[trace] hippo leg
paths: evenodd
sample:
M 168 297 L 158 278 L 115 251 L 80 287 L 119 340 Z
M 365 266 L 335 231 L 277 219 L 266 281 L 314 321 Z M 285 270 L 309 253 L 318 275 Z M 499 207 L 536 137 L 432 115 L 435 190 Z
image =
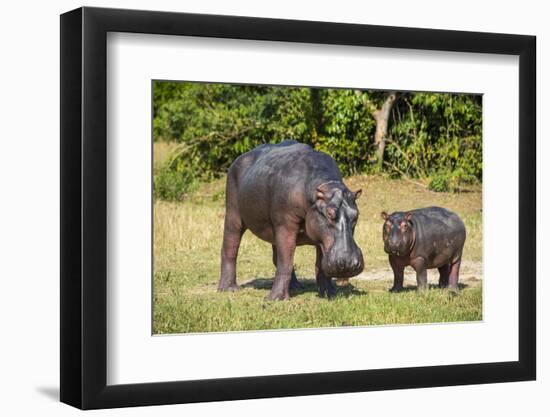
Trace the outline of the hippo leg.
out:
M 315 271 L 317 284 L 320 297 L 326 297 L 330 299 L 336 295 L 336 290 L 332 283 L 331 277 L 327 277 L 322 268 L 322 264 L 323 254 L 321 249 L 318 245 L 316 248 L 316 256 Z
M 295 271 L 294 267 L 291 275 L 291 279 L 289 287 L 291 289 L 303 289 L 304 287 L 298 280 Z M 273 263 L 276 268 L 277 265 L 277 249 L 275 245 L 272 245 L 272 257 Z
M 291 275 L 291 279 L 289 287 L 291 289 L 303 289 L 304 287 L 302 283 L 300 283 L 299 279 L 298 281 L 294 268 Z
M 411 261 L 411 265 L 415 269 L 416 273 L 417 283 L 417 289 L 422 292 L 428 289 L 427 280 L 427 276 L 426 261 L 423 257 L 418 257 Z
M 422 292 L 426 291 L 428 287 L 427 282 L 427 269 L 424 268 L 423 270 L 419 271 L 417 271 L 417 290 L 421 292 Z
M 275 231 L 276 253 L 276 272 L 271 292 L 266 297 L 267 300 L 289 300 L 289 287 L 293 269 L 294 252 L 296 247 L 296 233 L 285 228 L 282 227 Z
M 438 268 L 439 274 L 439 288 L 447 288 L 447 287 L 449 283 L 449 275 L 451 267 L 451 265 L 450 264 L 446 264 Z
M 458 286 L 459 272 L 461 261 L 460 257 L 458 260 L 452 263 L 451 262 L 450 269 L 448 287 L 451 291 L 458 291 Z
M 235 291 L 239 290 L 236 280 L 236 262 L 239 248 L 242 236 L 246 229 L 239 214 L 237 199 L 237 191 L 233 177 L 228 176 L 226 188 L 226 211 L 224 223 L 224 231 L 222 248 L 221 253 L 221 273 L 218 287 L 218 291 Z
M 227 227 L 227 223 L 224 231 L 223 244 L 221 254 L 221 273 L 218 287 L 218 291 L 222 292 L 229 291 L 236 291 L 240 289 L 236 281 L 236 262 L 241 239 L 245 229 L 244 227 L 236 228 Z
M 393 287 L 388 291 L 393 292 L 398 292 L 403 289 L 404 269 L 404 265 L 394 258 L 395 257 L 390 256 L 389 261 L 393 271 L 394 275 L 394 282 Z

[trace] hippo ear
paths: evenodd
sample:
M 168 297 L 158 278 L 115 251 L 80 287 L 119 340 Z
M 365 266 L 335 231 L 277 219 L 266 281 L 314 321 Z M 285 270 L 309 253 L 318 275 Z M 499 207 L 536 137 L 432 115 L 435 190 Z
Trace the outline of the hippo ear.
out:
M 325 194 L 323 193 L 325 192 L 323 192 L 318 189 L 317 188 L 316 195 L 316 199 L 318 200 L 322 200 L 324 201 Z
M 383 220 L 387 220 L 389 216 L 388 215 L 385 211 L 382 211 L 381 213 L 381 217 Z
M 319 200 L 325 201 L 327 200 L 329 188 L 327 184 L 322 184 L 316 188 L 316 199 Z
M 412 212 L 408 212 L 405 217 L 405 219 L 407 222 L 411 221 L 412 217 L 413 217 L 413 213 Z
M 360 189 L 354 193 L 354 200 L 356 200 L 360 197 L 362 193 L 362 189 Z

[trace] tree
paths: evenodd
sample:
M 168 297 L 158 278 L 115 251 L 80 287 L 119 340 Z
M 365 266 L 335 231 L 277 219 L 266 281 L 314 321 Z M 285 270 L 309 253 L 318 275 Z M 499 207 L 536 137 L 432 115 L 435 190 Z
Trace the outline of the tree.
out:
M 372 115 L 376 123 L 376 127 L 374 137 L 374 141 L 377 148 L 376 152 L 377 166 L 377 171 L 382 171 L 384 159 L 384 152 L 388 135 L 388 124 L 390 115 L 392 108 L 398 97 L 397 92 L 394 91 L 386 93 L 384 102 L 380 108 L 372 111 Z
M 156 81 L 154 85 L 153 116 L 154 141 L 178 142 L 166 163 L 155 166 L 155 195 L 165 199 L 180 199 L 193 184 L 223 176 L 232 162 L 240 155 L 262 143 L 276 143 L 286 139 L 293 139 L 308 144 L 334 158 L 345 176 L 361 173 L 368 174 L 386 172 L 394 177 L 417 178 L 424 182 L 438 180 L 442 185 L 438 189 L 459 189 L 460 183 L 477 182 L 482 180 L 482 96 L 463 94 L 405 92 L 327 88 L 256 86 L 204 83 Z

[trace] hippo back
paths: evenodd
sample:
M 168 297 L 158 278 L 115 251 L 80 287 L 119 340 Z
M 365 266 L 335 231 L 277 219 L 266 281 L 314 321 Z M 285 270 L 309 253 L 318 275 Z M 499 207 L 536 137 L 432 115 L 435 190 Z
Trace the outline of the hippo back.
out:
M 413 214 L 411 220 L 415 234 L 415 243 L 414 251 L 416 254 L 431 257 L 427 254 L 445 252 L 451 252 L 456 255 L 462 252 L 466 236 L 466 230 L 464 224 L 458 215 L 447 209 L 440 207 L 428 207 L 409 211 Z
M 249 190 L 254 193 L 264 194 L 263 190 L 270 195 L 283 188 L 287 192 L 296 186 L 305 188 L 307 194 L 313 193 L 316 186 L 326 181 L 341 181 L 342 177 L 336 163 L 330 156 L 312 149 L 309 145 L 290 140 L 275 144 L 267 144 L 261 145 L 240 157 L 247 161 L 247 168 L 240 173 L 241 190 Z

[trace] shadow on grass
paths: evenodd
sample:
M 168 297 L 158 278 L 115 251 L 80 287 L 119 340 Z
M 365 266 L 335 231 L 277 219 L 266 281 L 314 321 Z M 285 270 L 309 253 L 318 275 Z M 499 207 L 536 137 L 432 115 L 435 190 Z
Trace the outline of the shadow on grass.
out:
M 306 278 L 302 279 L 298 279 L 303 288 L 290 289 L 291 296 L 294 296 L 306 293 L 312 293 L 310 292 L 318 293 L 317 283 L 315 279 Z M 273 278 L 258 278 L 241 285 L 241 288 L 251 288 L 259 290 L 271 290 L 273 283 Z M 360 295 L 366 295 L 367 291 L 357 288 L 350 283 L 346 286 L 342 287 L 336 286 L 336 297 L 346 297 Z
M 417 286 L 415 285 L 408 285 L 404 287 L 403 288 L 400 292 L 404 292 L 417 291 Z M 438 285 L 439 284 L 428 284 L 428 288 L 431 290 L 436 289 L 440 289 Z M 458 283 L 459 290 L 462 290 L 468 287 L 470 285 L 463 283 Z

